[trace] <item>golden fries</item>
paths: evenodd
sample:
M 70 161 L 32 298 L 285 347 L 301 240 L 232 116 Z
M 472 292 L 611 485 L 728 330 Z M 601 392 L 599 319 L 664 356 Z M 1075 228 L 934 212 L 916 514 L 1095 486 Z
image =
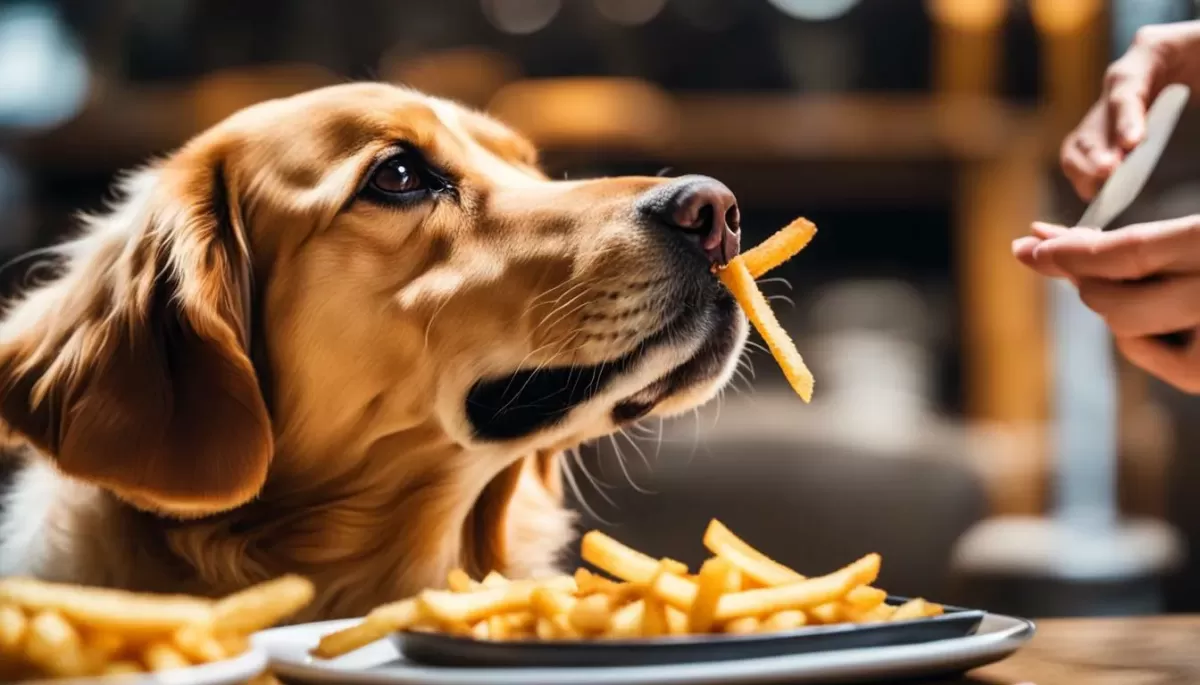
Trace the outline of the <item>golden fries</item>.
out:
M 156 595 L 52 583 L 23 578 L 0 579 L 0 680 L 25 678 L 74 677 L 129 674 L 177 669 L 236 657 L 247 649 L 250 633 L 271 626 L 300 610 L 313 599 L 312 583 L 298 576 L 287 576 L 252 587 L 220 600 L 174 595 Z
M 811 401 L 815 381 L 790 337 L 778 322 L 766 299 L 759 290 L 745 264 L 736 258 L 724 269 L 718 272 L 720 279 L 732 293 L 751 322 L 763 338 L 791 386 L 805 402 Z
M 714 519 L 705 533 L 704 544 L 713 554 L 693 577 L 681 562 L 651 557 L 594 530 L 582 537 L 582 558 L 611 577 L 580 568 L 573 575 L 537 580 L 508 580 L 494 573 L 479 582 L 456 570 L 447 577 L 448 590 L 431 590 L 372 611 L 362 622 L 325 636 L 312 653 L 320 658 L 336 658 L 396 632 L 421 630 L 469 636 L 483 640 L 630 640 L 693 634 L 745 634 L 788 631 L 811 625 L 852 622 L 869 623 L 930 617 L 942 613 L 941 606 L 916 599 L 897 607 L 886 604 L 886 592 L 872 586 L 879 572 L 882 558 L 873 553 L 827 575 L 808 578 L 762 554 Z M 4 636 L 3 616 L 0 612 L 0 640 Z
M 809 219 L 797 218 L 791 223 L 758 245 L 742 254 L 741 258 L 754 279 L 759 278 L 788 260 L 805 248 L 816 234 L 817 228 Z
M 755 280 L 796 254 L 810 242 L 816 231 L 815 225 L 804 219 L 798 219 L 758 246 L 731 260 L 725 267 L 716 269 L 718 277 L 734 296 L 752 324 L 763 338 L 791 386 L 805 402 L 811 401 L 814 385 L 814 379 L 790 337 L 778 322 L 766 299 L 756 285 Z

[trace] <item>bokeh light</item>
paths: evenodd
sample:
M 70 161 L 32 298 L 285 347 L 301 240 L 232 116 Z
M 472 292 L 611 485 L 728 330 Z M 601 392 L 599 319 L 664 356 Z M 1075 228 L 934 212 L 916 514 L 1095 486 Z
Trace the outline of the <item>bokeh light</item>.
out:
M 848 13 L 854 6 L 858 4 L 859 0 L 769 0 L 777 9 L 794 18 L 811 21 L 826 21 L 835 19 Z
M 72 117 L 82 108 L 88 92 L 89 76 L 85 60 L 77 43 L 51 8 L 39 3 L 21 3 L 0 8 L 0 94 L 0 125 L 28 128 L 50 128 Z
M 491 24 L 503 32 L 518 35 L 526 35 L 534 33 L 548 26 L 561 9 L 562 5 L 561 0 L 482 0 L 482 10 Z

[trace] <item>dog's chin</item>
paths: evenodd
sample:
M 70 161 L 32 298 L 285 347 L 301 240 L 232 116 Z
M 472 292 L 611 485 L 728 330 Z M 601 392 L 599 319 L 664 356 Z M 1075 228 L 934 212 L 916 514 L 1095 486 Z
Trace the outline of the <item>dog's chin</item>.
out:
M 695 350 L 685 359 L 668 368 L 646 385 L 612 403 L 609 411 L 612 424 L 618 426 L 636 421 L 651 414 L 671 414 L 690 408 L 711 398 L 728 379 L 746 338 L 746 324 L 731 297 L 722 292 L 699 311 L 687 310 L 644 339 L 633 352 L 597 365 L 522 369 L 503 377 L 479 380 L 471 389 L 466 399 L 466 413 L 477 440 L 496 441 L 524 438 L 558 426 L 578 407 L 610 393 L 612 387 L 627 383 L 628 378 L 645 376 L 648 359 L 655 354 L 675 350 Z

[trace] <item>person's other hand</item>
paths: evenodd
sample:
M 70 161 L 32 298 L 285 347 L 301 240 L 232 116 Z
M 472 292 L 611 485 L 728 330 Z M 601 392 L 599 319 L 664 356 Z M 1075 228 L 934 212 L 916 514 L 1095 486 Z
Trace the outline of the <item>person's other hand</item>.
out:
M 1023 263 L 1045 276 L 1068 279 L 1077 286 L 1082 302 L 1105 320 L 1115 336 L 1119 350 L 1135 365 L 1189 393 L 1200 393 L 1200 344 L 1177 350 L 1154 339 L 1153 335 L 1200 328 L 1200 214 L 1172 220 L 1132 225 L 1106 232 L 1083 228 L 1070 229 L 1046 224 L 1035 224 L 1032 235 L 1013 241 L 1014 255 Z
M 1151 102 L 1166 85 L 1177 82 L 1191 86 L 1194 91 L 1200 83 L 1200 20 L 1143 27 L 1126 53 L 1109 67 L 1104 80 L 1102 95 L 1074 131 L 1065 138 L 1060 153 L 1063 170 L 1081 198 L 1091 200 L 1128 151 L 1140 143 L 1145 133 L 1146 112 Z

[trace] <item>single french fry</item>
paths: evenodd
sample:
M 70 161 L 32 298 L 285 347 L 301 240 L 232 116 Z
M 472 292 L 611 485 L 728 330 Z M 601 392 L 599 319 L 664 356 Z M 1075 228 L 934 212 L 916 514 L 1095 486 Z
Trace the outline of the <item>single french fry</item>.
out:
M 95 654 L 103 656 L 106 660 L 129 646 L 129 640 L 119 634 L 108 632 L 93 632 L 82 635 L 86 650 Z
M 490 623 L 490 619 L 484 619 L 469 628 L 467 632 L 472 638 L 479 640 L 487 640 L 491 638 Z
M 496 641 L 501 641 L 509 639 L 510 632 L 508 626 L 505 615 L 497 614 L 486 619 L 487 628 L 489 639 Z
M 581 555 L 583 560 L 619 579 L 627 582 L 650 583 L 659 567 L 659 562 L 653 558 L 626 546 L 610 537 L 598 531 L 590 531 L 581 539 Z
M 877 578 L 881 560 L 878 554 L 869 554 L 861 559 L 833 573 L 792 584 L 728 594 L 722 596 L 717 605 L 715 617 L 719 622 L 750 615 L 761 615 L 789 609 L 808 609 L 844 596 L 855 587 L 872 583 Z
M 208 663 L 222 660 L 228 657 L 223 646 L 207 627 L 193 625 L 182 627 L 172 635 L 171 642 L 178 651 L 191 661 L 195 663 Z
M 742 591 L 744 583 L 743 580 L 743 574 L 735 567 L 730 566 L 728 575 L 726 579 L 727 583 L 724 592 L 738 592 Z
M 409 598 L 404 600 L 381 606 L 370 612 L 363 622 L 329 634 L 322 637 L 312 654 L 320 658 L 331 659 L 354 651 L 386 637 L 394 632 L 406 630 L 418 623 L 421 618 L 421 612 L 416 598 Z
M 881 604 L 871 609 L 860 613 L 855 614 L 853 620 L 860 623 L 873 623 L 890 621 L 896 610 L 896 607 L 885 604 Z
M 34 579 L 13 577 L 0 579 L 0 603 L 17 605 L 30 613 L 53 611 L 83 628 L 115 631 L 123 634 L 136 633 L 160 634 L 167 633 L 185 625 L 210 622 L 212 618 L 212 601 L 177 595 L 148 595 L 122 591 L 43 582 Z
M 666 604 L 652 592 L 645 594 L 643 601 L 641 632 L 642 637 L 653 637 L 670 635 L 672 631 L 668 619 L 667 612 L 668 608 Z M 655 585 L 662 576 L 672 574 L 675 569 L 667 560 L 662 560 L 650 585 Z
M 519 633 L 532 631 L 535 625 L 536 617 L 532 612 L 526 611 L 520 612 L 513 612 L 502 616 L 508 633 Z
M 568 614 L 570 625 L 577 631 L 585 635 L 595 635 L 607 632 L 611 625 L 613 605 L 611 597 L 605 594 L 593 594 L 575 602 Z
M 617 610 L 612 615 L 609 628 L 606 636 L 613 639 L 630 639 L 644 636 L 643 629 L 649 596 L 647 598 L 633 601 Z
M 0 604 L 0 653 L 11 653 L 16 651 L 24 641 L 28 624 L 28 620 L 22 610 L 16 606 L 9 604 Z
M 762 621 L 761 627 L 763 632 L 778 632 L 792 630 L 806 625 L 808 620 L 806 613 L 798 610 L 784 610 L 772 614 Z
M 690 573 L 688 566 L 682 562 L 668 558 L 663 558 L 658 561 L 659 567 L 669 573 L 680 576 L 686 576 Z
M 815 225 L 807 219 L 798 218 L 759 244 L 743 253 L 741 257 L 753 278 L 759 278 L 790 259 L 806 247 L 817 232 Z
M 484 587 L 492 588 L 501 586 L 510 582 L 506 577 L 496 571 L 492 571 L 485 576 L 481 582 Z
M 231 634 L 225 634 L 215 636 L 227 658 L 232 658 L 241 655 L 249 650 L 249 640 L 247 636 Z
M 814 607 L 808 610 L 808 614 L 812 616 L 817 623 L 826 624 L 832 624 L 844 621 L 846 617 L 842 610 L 841 603 L 837 601 L 831 601 Z
M 909 620 L 939 615 L 945 610 L 939 605 L 931 604 L 920 598 L 916 598 L 908 601 L 896 608 L 889 620 L 896 621 Z
M 773 586 L 793 583 L 805 580 L 804 576 L 770 558 L 738 537 L 720 521 L 713 519 L 709 523 L 703 538 L 703 544 L 712 554 L 726 559 L 744 575 L 765 586 Z
M 550 619 L 543 617 L 538 617 L 536 625 L 535 634 L 538 639 L 549 641 L 557 638 L 558 632 Z
M 706 633 L 711 631 L 714 621 L 717 605 L 721 598 L 728 590 L 731 584 L 730 577 L 733 572 L 733 567 L 729 562 L 719 557 L 713 557 L 706 561 L 701 567 L 696 585 L 697 592 L 688 612 L 688 630 L 693 633 Z
M 687 614 L 672 606 L 666 605 L 667 626 L 671 635 L 685 635 L 687 632 L 688 621 Z
M 781 326 L 743 261 L 735 258 L 724 268 L 718 271 L 718 276 L 741 306 L 747 317 L 763 338 L 794 391 L 806 402 L 811 401 L 814 387 L 814 379 L 790 337 Z
M 757 617 L 747 616 L 730 621 L 724 624 L 723 631 L 729 634 L 753 634 L 761 631 L 761 622 Z
M 640 629 L 640 636 L 648 638 L 670 635 L 670 628 L 667 621 L 667 607 L 664 602 L 652 594 L 648 594 L 640 601 L 642 605 L 642 613 Z
M 89 663 L 84 653 L 81 636 L 74 626 L 58 612 L 51 610 L 43 610 L 32 617 L 28 626 L 23 648 L 26 659 L 44 672 L 57 677 L 74 677 L 87 675 L 89 671 Z
M 316 591 L 311 581 L 297 575 L 289 574 L 248 588 L 219 600 L 212 608 L 214 632 L 227 633 L 250 634 L 270 627 L 300 610 L 311 602 Z
M 192 665 L 187 658 L 172 645 L 164 641 L 156 641 L 148 645 L 142 652 L 142 660 L 150 671 L 159 672 L 187 668 Z
M 868 586 L 861 586 L 855 588 L 846 595 L 845 602 L 855 608 L 861 610 L 866 610 L 871 609 L 883 603 L 887 597 L 887 593 L 883 590 Z
M 479 584 L 472 580 L 468 574 L 462 569 L 456 569 L 449 571 L 447 579 L 447 586 L 451 591 L 458 592 L 467 592 L 478 588 Z

